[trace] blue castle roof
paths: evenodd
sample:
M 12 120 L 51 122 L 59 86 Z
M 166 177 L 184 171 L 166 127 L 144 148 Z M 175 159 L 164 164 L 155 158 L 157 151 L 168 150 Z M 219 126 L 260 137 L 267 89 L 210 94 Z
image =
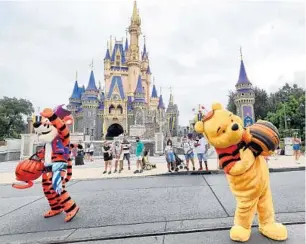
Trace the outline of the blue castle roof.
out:
M 250 83 L 250 81 L 248 79 L 245 68 L 243 60 L 241 60 L 240 69 L 239 76 L 239 80 L 238 78 L 237 84 Z
M 165 105 L 164 104 L 162 95 L 160 95 L 159 100 L 158 109 L 165 109 Z
M 93 71 L 91 71 L 88 85 L 86 89 L 86 91 L 96 91 L 98 90 L 96 86 L 94 75 Z
M 134 94 L 134 101 L 132 102 L 137 103 L 145 103 L 145 100 L 144 95 L 145 97 L 144 88 L 143 90 L 141 75 L 139 75 L 137 84 Z
M 158 98 L 158 96 L 155 84 L 154 83 L 152 90 L 151 98 Z
M 149 64 L 146 72 L 146 74 L 152 74 L 150 68 Z
M 135 94 L 144 94 L 144 88 L 143 90 L 141 75 L 139 75 L 137 84 L 135 92 Z
M 116 43 L 113 50 L 111 58 L 111 61 L 114 62 L 116 57 L 116 53 L 119 48 L 119 50 L 121 58 L 121 62 L 122 64 L 126 63 L 125 55 L 123 45 L 122 43 Z
M 81 94 L 79 90 L 78 83 L 76 80 L 75 82 L 72 94 L 70 98 L 73 99 L 80 99 Z
M 108 98 L 109 100 L 112 96 L 115 86 L 117 85 L 118 87 L 121 99 L 124 99 L 125 97 L 124 92 L 123 85 L 122 81 L 121 76 L 113 76 L 112 79 L 109 92 L 108 94 Z
M 109 50 L 107 47 L 107 49 L 104 60 L 110 60 L 111 59 Z
M 142 59 L 145 59 L 147 56 L 146 44 L 144 44 L 143 52 L 142 55 Z

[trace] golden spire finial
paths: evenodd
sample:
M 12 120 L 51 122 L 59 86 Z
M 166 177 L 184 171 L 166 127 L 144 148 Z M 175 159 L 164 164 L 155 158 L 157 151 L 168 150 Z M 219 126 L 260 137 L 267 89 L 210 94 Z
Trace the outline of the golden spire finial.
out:
M 137 20 L 138 14 L 137 8 L 137 4 L 136 0 L 134 2 L 133 10 L 132 19 L 133 20 Z
M 240 45 L 240 54 L 241 62 L 243 60 L 242 51 L 242 47 Z
M 76 70 L 76 76 L 75 80 L 77 81 L 78 77 L 78 72 Z
M 160 87 L 160 95 L 162 95 L 162 87 Z
M 155 77 L 153 75 L 153 85 L 155 85 Z
M 107 41 L 107 49 L 110 51 L 109 41 Z
M 143 35 L 144 41 L 144 45 L 146 45 L 146 35 Z
M 101 82 L 99 79 L 99 90 L 101 90 L 102 89 Z

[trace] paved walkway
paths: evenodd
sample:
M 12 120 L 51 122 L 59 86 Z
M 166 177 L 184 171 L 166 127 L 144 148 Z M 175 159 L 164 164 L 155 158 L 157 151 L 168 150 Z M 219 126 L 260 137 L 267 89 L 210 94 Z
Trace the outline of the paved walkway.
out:
M 234 217 L 236 203 L 223 173 L 213 175 L 174 175 L 104 179 L 76 180 L 68 183 L 67 189 L 71 197 L 81 207 L 78 215 L 69 223 L 64 222 L 64 213 L 49 219 L 44 219 L 42 215 L 49 207 L 46 199 L 43 195 L 41 185 L 36 183 L 32 188 L 24 190 L 13 189 L 10 185 L 0 185 L 0 244 L 66 244 L 70 243 L 105 244 L 212 244 L 236 244 L 230 240 L 229 231 L 234 222 Z M 251 238 L 246 244 L 305 244 L 305 171 L 292 171 L 290 172 L 275 173 L 270 175 L 274 207 L 277 220 L 287 225 L 290 238 L 285 242 L 273 242 L 259 234 L 257 216 L 254 220 Z
M 157 168 L 138 174 L 133 173 L 136 168 L 136 158 L 132 156 L 131 160 L 132 164 L 131 166 L 131 170 L 127 170 L 127 164 L 125 161 L 125 167 L 123 172 L 119 173 L 113 173 L 109 175 L 107 174 L 103 175 L 104 167 L 104 163 L 102 159 L 95 159 L 94 162 L 85 162 L 85 165 L 79 166 L 74 166 L 73 171 L 73 180 L 82 179 L 112 178 L 129 177 L 150 176 L 154 175 L 158 175 L 168 173 L 167 166 L 166 162 L 164 157 L 150 157 L 150 162 L 156 164 Z M 303 167 L 305 168 L 305 157 L 301 156 L 300 160 L 300 164 L 296 164 L 291 156 L 279 156 L 275 157 L 271 157 L 269 161 L 269 168 L 278 170 L 291 169 L 297 169 Z M 0 184 L 10 184 L 15 181 L 15 168 L 19 161 L 12 161 L 10 162 L 4 162 L 0 163 Z M 215 173 L 218 172 L 222 172 L 217 167 L 217 158 L 212 158 L 208 160 L 208 164 L 209 170 Z M 197 160 L 195 162 L 196 170 L 200 167 Z M 186 170 L 180 170 L 180 172 L 186 172 Z M 113 163 L 113 170 L 114 168 L 114 161 Z M 40 181 L 41 179 L 36 180 Z

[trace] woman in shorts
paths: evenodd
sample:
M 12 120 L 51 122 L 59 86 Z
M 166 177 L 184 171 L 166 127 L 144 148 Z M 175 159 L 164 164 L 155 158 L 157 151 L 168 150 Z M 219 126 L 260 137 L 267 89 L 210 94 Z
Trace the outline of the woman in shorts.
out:
M 112 156 L 112 148 L 107 141 L 105 141 L 103 147 L 102 146 L 103 157 L 104 155 L 105 171 L 104 170 L 103 174 L 106 174 L 109 167 L 109 169 L 108 174 L 111 174 L 112 165 L 112 161 L 113 157 Z
M 298 139 L 296 134 L 293 139 L 293 155 L 295 158 L 296 163 L 299 164 L 300 153 L 301 141 L 299 138 Z

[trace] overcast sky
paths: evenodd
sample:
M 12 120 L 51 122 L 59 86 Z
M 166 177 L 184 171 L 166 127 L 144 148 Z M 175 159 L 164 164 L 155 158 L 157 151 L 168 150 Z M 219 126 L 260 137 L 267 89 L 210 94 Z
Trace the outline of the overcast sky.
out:
M 142 23 L 142 31 L 146 36 L 150 60 L 150 66 L 157 86 L 163 86 L 162 92 L 167 104 L 169 96 L 169 86 L 173 87 L 174 98 L 179 107 L 181 124 L 186 124 L 192 117 L 192 109 L 200 103 L 209 108 L 213 101 L 219 101 L 226 105 L 228 90 L 233 89 L 238 77 L 240 61 L 239 48 L 241 44 L 248 77 L 253 84 L 272 92 L 287 82 L 305 86 L 305 5 L 301 2 L 293 1 L 223 1 L 183 0 L 179 1 L 153 0 L 137 0 Z M 54 107 L 59 104 L 67 104 L 72 92 L 77 69 L 79 84 L 87 85 L 90 71 L 89 64 L 93 58 L 95 66 L 94 70 L 97 83 L 100 79 L 103 85 L 103 60 L 105 53 L 107 40 L 111 35 L 120 39 L 125 37 L 125 31 L 129 24 L 133 6 L 133 0 L 106 1 L 71 1 L 0 2 L 0 97 L 5 96 L 31 99 L 35 107 Z

